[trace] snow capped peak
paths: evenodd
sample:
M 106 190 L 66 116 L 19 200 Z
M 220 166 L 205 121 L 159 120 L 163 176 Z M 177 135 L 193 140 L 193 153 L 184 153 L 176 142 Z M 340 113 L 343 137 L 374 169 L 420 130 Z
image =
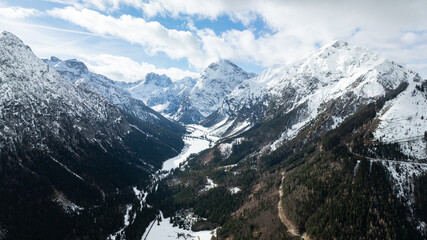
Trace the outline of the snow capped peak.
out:
M 75 59 L 71 59 L 63 61 L 56 57 L 53 56 L 49 59 L 43 59 L 43 61 L 60 73 L 62 76 L 68 80 L 73 83 L 77 80 L 79 79 L 83 79 L 88 80 L 90 76 L 90 72 L 87 67 L 84 63 Z
M 62 62 L 69 68 L 74 69 L 77 71 L 83 73 L 81 74 L 85 74 L 89 73 L 89 71 L 86 65 L 82 62 L 75 59 L 70 59 Z
M 51 56 L 50 61 L 53 62 L 58 62 L 62 61 L 62 60 L 54 56 Z
M 326 45 L 327 46 L 333 47 L 335 48 L 339 48 L 343 47 L 348 46 L 348 43 L 341 40 L 336 40 L 331 43 Z
M 248 73 L 228 60 L 220 60 L 220 61 L 210 64 L 201 74 L 196 84 L 189 94 L 185 101 L 181 105 L 175 116 L 175 119 L 190 123 L 193 123 L 201 120 L 220 108 L 224 98 L 235 89 L 235 87 L 247 79 L 255 76 L 254 74 Z M 188 121 L 183 119 L 191 119 Z
M 342 41 L 334 41 L 301 60 L 290 65 L 277 65 L 266 70 L 255 77 L 245 80 L 232 91 L 224 100 L 224 104 L 216 115 L 218 119 L 213 122 L 221 122 L 225 116 L 230 116 L 230 122 L 238 116 L 240 122 L 244 123 L 249 118 L 251 124 L 271 116 L 266 116 L 278 111 L 270 111 L 272 107 L 280 108 L 280 112 L 286 113 L 298 108 L 304 109 L 299 111 L 299 117 L 295 121 L 296 126 L 301 127 L 324 111 L 328 103 L 339 101 L 353 101 L 352 104 L 342 106 L 356 106 L 356 104 L 364 104 L 383 96 L 390 91 L 397 89 L 400 84 L 411 81 L 416 78 L 416 74 L 382 57 L 377 53 L 365 48 L 354 46 Z M 355 109 L 347 108 L 338 117 L 342 118 L 351 113 Z M 234 128 L 239 127 L 239 121 L 234 123 Z
M 3 31 L 0 38 L 1 41 L 8 44 L 17 44 L 24 45 L 24 44 L 21 39 L 20 39 L 15 35 L 9 32 L 5 31 Z
M 177 83 L 182 84 L 186 86 L 194 86 L 196 84 L 197 80 L 197 79 L 190 77 L 184 77 L 184 78 L 177 82 Z
M 217 62 L 212 63 L 206 68 L 209 69 L 210 69 L 214 71 L 218 70 L 220 68 L 225 68 L 229 66 L 229 67 L 239 69 L 241 69 L 229 60 L 225 59 L 222 59 Z
M 226 77 L 229 75 L 233 74 L 242 75 L 248 75 L 248 73 L 247 73 L 239 67 L 230 61 L 231 60 L 222 59 L 222 60 L 210 64 L 201 74 L 201 80 L 205 79 L 210 80 L 217 78 L 218 79 Z M 235 79 L 233 78 L 234 79 L 229 79 L 231 80 Z
M 147 74 L 145 80 L 144 85 L 154 84 L 155 85 L 161 87 L 167 87 L 172 85 L 173 84 L 171 79 L 166 75 L 164 74 L 160 75 L 152 72 Z

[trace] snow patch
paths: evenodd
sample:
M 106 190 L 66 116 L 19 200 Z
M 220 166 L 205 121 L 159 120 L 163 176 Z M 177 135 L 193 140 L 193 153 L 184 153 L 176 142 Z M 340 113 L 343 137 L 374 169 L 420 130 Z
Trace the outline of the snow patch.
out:
M 146 207 L 151 208 L 151 206 L 146 203 L 146 199 L 148 195 L 148 192 L 139 190 L 138 191 L 137 187 L 133 187 L 133 192 L 134 190 L 135 195 L 140 202 L 140 209 L 141 211 L 143 207 Z
M 307 120 L 299 122 L 300 123 L 295 124 L 289 129 L 285 130 L 287 131 L 282 132 L 281 136 L 270 145 L 270 151 L 274 151 L 279 147 L 282 145 L 283 141 L 293 139 L 306 125 L 311 119 L 307 119 Z
M 241 191 L 242 190 L 238 187 L 232 187 L 234 188 L 230 188 L 229 191 L 232 193 L 230 194 L 235 194 Z
M 185 162 L 191 154 L 196 154 L 212 146 L 216 142 L 221 138 L 217 134 L 217 126 L 215 126 L 208 128 L 199 125 L 191 124 L 186 126 L 187 130 L 187 134 L 183 138 L 185 145 L 180 154 L 170 159 L 166 160 L 163 164 L 162 171 L 169 171 L 175 168 L 179 167 L 180 164 Z
M 152 221 L 142 237 L 141 240 L 162 240 L 175 239 L 198 240 L 209 240 L 213 237 L 216 237 L 216 229 L 196 232 L 189 230 L 181 229 L 177 226 L 173 226 L 170 222 L 170 218 L 164 218 L 161 211 L 159 218 L 161 221 L 156 220 Z
M 206 176 L 207 182 L 204 188 L 201 190 L 199 191 L 202 192 L 209 191 L 209 190 L 214 188 L 218 186 L 218 185 L 213 182 L 213 180 L 212 180 L 207 177 Z
M 129 204 L 127 205 L 126 206 L 126 212 L 124 216 L 124 227 L 119 230 L 116 232 L 112 234 L 108 237 L 107 236 L 107 240 L 114 240 L 119 236 L 123 236 L 124 232 L 124 231 L 129 225 L 133 219 L 130 215 L 130 211 L 132 210 L 132 206 L 133 205 Z
M 251 122 L 247 120 L 243 121 L 245 122 L 240 123 L 235 127 L 234 127 L 232 131 L 225 136 L 223 137 L 231 137 L 243 132 L 244 132 L 250 128 L 252 127 Z
M 84 208 L 79 206 L 68 199 L 66 198 L 64 194 L 60 192 L 55 190 L 55 196 L 53 201 L 57 203 L 61 206 L 62 206 L 64 210 L 68 213 L 75 213 L 79 214 L 80 211 L 84 210 Z
M 232 153 L 232 150 L 233 146 L 241 144 L 244 140 L 244 138 L 240 137 L 242 138 L 237 138 L 230 143 L 221 143 L 218 147 L 221 153 L 221 157 L 224 159 L 228 158 Z
M 358 160 L 357 161 L 354 168 L 353 175 L 356 176 L 357 171 L 360 165 L 360 162 L 362 161 Z

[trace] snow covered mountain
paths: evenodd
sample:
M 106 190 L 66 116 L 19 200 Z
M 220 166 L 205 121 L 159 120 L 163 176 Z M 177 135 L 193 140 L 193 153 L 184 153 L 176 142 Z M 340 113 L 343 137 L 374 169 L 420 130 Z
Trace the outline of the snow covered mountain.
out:
M 172 131 L 183 132 L 184 130 L 180 125 L 164 118 L 163 116 L 145 105 L 142 101 L 132 97 L 130 92 L 124 88 L 119 82 L 116 82 L 102 75 L 90 72 L 87 67 L 83 62 L 73 59 L 63 61 L 55 57 L 51 57 L 50 59 L 43 59 L 47 64 L 61 74 L 65 78 L 80 88 L 88 88 L 99 93 L 123 110 L 143 120 L 166 128 L 167 129 Z
M 134 98 L 139 99 L 143 101 L 149 106 L 165 115 L 170 116 L 174 114 L 178 110 L 179 106 L 183 100 L 190 90 L 194 87 L 196 80 L 192 78 L 187 77 L 173 83 L 170 78 L 164 74 L 160 75 L 155 73 L 150 73 L 146 75 L 145 79 L 133 84 L 127 84 L 127 86 L 123 86 L 131 93 Z
M 220 107 L 225 96 L 233 91 L 235 87 L 247 79 L 256 76 L 246 72 L 228 60 L 222 60 L 212 64 L 203 71 L 198 79 L 195 79 L 187 77 L 173 83 L 170 78 L 165 75 L 160 75 L 153 73 L 147 74 L 144 80 L 130 84 L 123 84 L 120 86 L 130 91 L 133 97 L 142 100 L 146 104 L 156 110 L 178 121 L 185 123 L 197 123 L 216 110 Z
M 423 81 L 418 74 L 380 56 L 376 53 L 364 48 L 353 46 L 341 41 L 336 41 L 321 48 L 295 64 L 274 66 L 255 77 L 245 80 L 226 96 L 221 107 L 201 122 L 207 127 L 207 134 L 223 134 L 219 141 L 212 147 L 189 159 L 185 167 L 186 175 L 174 174 L 172 183 L 185 182 L 186 186 L 193 186 L 193 193 L 198 194 L 204 187 L 195 180 L 199 176 L 206 177 L 207 184 L 214 181 L 215 187 L 207 199 L 208 205 L 198 212 L 210 222 L 218 218 L 208 213 L 222 211 L 227 194 L 231 200 L 242 199 L 243 202 L 220 217 L 229 218 L 225 224 L 219 223 L 216 227 L 224 227 L 216 233 L 219 239 L 233 238 L 249 239 L 256 233 L 260 239 L 285 239 L 289 238 L 316 239 L 338 238 L 395 239 L 425 239 L 427 235 L 427 215 L 424 207 L 427 199 L 426 185 L 427 181 L 427 121 L 425 111 L 427 107 L 427 81 Z M 202 175 L 220 170 L 221 177 Z M 235 188 L 240 189 L 241 199 L 230 191 Z M 263 219 L 276 219 L 279 224 L 269 221 Z M 244 181 L 250 175 L 251 181 Z M 245 229 L 249 224 L 255 227 Z
M 330 129 L 341 123 L 344 118 L 355 112 L 358 106 L 371 102 L 397 89 L 402 85 L 420 78 L 417 74 L 381 57 L 376 53 L 364 48 L 349 45 L 341 41 L 337 41 L 325 46 L 304 59 L 292 65 L 280 65 L 269 68 L 254 78 L 245 80 L 226 97 L 221 108 L 205 120 L 204 124 L 210 126 L 220 123 L 227 130 L 225 135 L 233 135 L 246 130 L 260 122 L 275 118 L 279 115 L 292 114 L 283 129 L 280 141 L 291 138 L 306 124 L 313 120 L 323 113 L 331 113 L 325 121 L 325 126 Z
M 30 48 L 11 33 L 3 32 L 0 37 L 0 204 L 7 207 L 0 209 L 0 221 L 10 237 L 16 239 L 28 238 L 43 239 L 75 238 L 70 235 L 66 236 L 60 234 L 74 234 L 82 228 L 75 225 L 75 219 L 68 215 L 96 206 L 102 212 L 111 212 L 113 208 L 104 209 L 102 203 L 125 188 L 137 184 L 148 184 L 150 176 L 155 170 L 161 167 L 164 160 L 176 155 L 184 145 L 180 134 L 168 130 L 124 112 L 102 96 L 88 88 L 81 88 L 64 79 L 60 74 L 33 54 Z M 85 212 L 83 216 L 94 215 L 99 217 L 101 213 L 92 210 Z M 85 74 L 85 68 L 75 68 L 75 74 Z M 75 226 L 76 232 L 65 226 Z
M 178 111 L 174 114 L 173 118 L 185 123 L 197 123 L 218 109 L 221 105 L 224 99 L 224 97 L 231 93 L 235 88 L 245 80 L 255 76 L 254 74 L 248 73 L 243 70 L 228 60 L 222 60 L 208 66 L 201 74 L 194 87 L 185 98 L 179 107 Z

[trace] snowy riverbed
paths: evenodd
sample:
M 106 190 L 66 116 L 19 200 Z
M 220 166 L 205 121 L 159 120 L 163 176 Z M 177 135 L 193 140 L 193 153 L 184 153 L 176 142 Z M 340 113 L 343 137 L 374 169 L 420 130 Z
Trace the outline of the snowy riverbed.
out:
M 196 154 L 212 146 L 220 139 L 217 136 L 218 129 L 214 127 L 212 128 L 206 128 L 199 125 L 187 125 L 187 133 L 184 137 L 185 146 L 184 147 L 179 155 L 173 158 L 166 160 L 163 164 L 162 171 L 170 172 L 173 169 L 179 167 L 181 163 L 185 163 L 186 159 L 192 154 Z M 216 234 L 216 230 L 194 232 L 190 230 L 186 230 L 173 225 L 170 221 L 170 218 L 164 218 L 161 211 L 159 215 L 163 221 L 159 222 L 156 220 L 152 221 L 141 239 L 142 240 L 177 239 L 185 239 L 189 240 L 193 239 L 202 240 L 210 240 L 213 235 Z
M 192 154 L 198 153 L 208 148 L 214 144 L 214 143 L 220 138 L 212 134 L 212 129 L 203 127 L 199 125 L 188 125 L 187 128 L 188 133 L 184 137 L 185 146 L 184 147 L 180 154 L 173 158 L 166 160 L 163 164 L 162 170 L 170 171 L 171 170 L 178 167 L 182 163 Z

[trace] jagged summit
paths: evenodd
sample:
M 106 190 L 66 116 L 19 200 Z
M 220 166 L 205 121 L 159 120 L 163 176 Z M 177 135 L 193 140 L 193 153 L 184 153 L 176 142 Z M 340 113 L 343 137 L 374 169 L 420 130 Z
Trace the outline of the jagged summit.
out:
M 200 80 L 204 80 L 211 81 L 212 79 L 219 78 L 223 78 L 233 74 L 242 75 L 246 75 L 250 76 L 252 75 L 248 73 L 230 61 L 231 60 L 222 59 L 218 61 L 210 64 L 201 74 Z M 228 80 L 239 80 L 239 78 L 231 78 Z
M 1 34 L 1 41 L 7 44 L 18 44 L 25 45 L 21 39 L 20 39 L 15 35 L 14 34 L 7 31 L 3 31 Z
M 91 141 L 97 141 L 95 135 L 97 130 L 101 130 L 107 134 L 108 141 L 113 142 L 116 136 L 122 136 L 130 130 L 130 126 L 125 123 L 113 122 L 119 118 L 125 118 L 120 110 L 113 105 L 115 99 L 111 98 L 112 103 L 96 92 L 91 91 L 91 89 L 80 88 L 71 83 L 75 81 L 67 81 L 55 70 L 33 54 L 30 48 L 14 35 L 4 31 L 0 38 L 0 59 L 2 63 L 0 67 L 0 112 L 2 116 L 0 123 L 7 127 L 0 130 L 0 136 L 14 136 L 6 139 L 0 139 L 0 148 L 8 143 L 19 143 L 22 139 L 35 144 L 44 144 L 36 141 L 42 132 L 49 132 L 53 138 L 62 141 L 64 137 L 59 133 L 78 131 L 85 137 Z M 77 75 L 89 82 L 101 80 L 93 78 L 95 75 L 88 75 L 87 68 L 84 64 L 76 60 L 70 60 L 57 63 L 61 71 L 69 71 L 73 75 L 82 72 L 87 75 Z M 119 88 L 112 89 L 112 85 L 105 85 L 105 90 L 115 97 L 120 97 L 123 95 L 114 91 Z M 158 120 L 161 116 L 154 116 L 155 112 L 144 106 L 145 115 Z M 24 132 L 21 128 L 30 124 L 34 125 Z M 62 125 L 65 120 L 71 127 Z M 16 118 L 15 113 L 22 117 Z M 102 136 L 98 138 L 105 140 Z
M 182 103 L 173 118 L 186 123 L 193 123 L 198 122 L 217 110 L 221 105 L 225 96 L 226 96 L 234 90 L 236 86 L 243 82 L 245 80 L 255 76 L 254 74 L 248 73 L 228 60 L 221 60 L 211 64 L 200 74 L 196 84 Z
M 211 69 L 215 71 L 222 67 L 229 66 L 233 68 L 237 68 L 240 69 L 240 68 L 229 60 L 227 59 L 222 59 L 216 62 L 211 63 L 207 68 L 207 69 Z
M 160 74 L 155 73 L 151 72 L 153 73 L 148 73 L 145 78 L 144 85 L 154 84 L 155 85 L 161 87 L 168 87 L 172 85 L 173 84 L 171 79 L 165 74 L 160 75 Z
M 328 44 L 326 44 L 326 46 L 330 46 L 335 48 L 339 48 L 343 47 L 348 46 L 348 43 L 344 41 L 340 40 L 334 40 L 332 43 Z
M 68 80 L 73 83 L 78 79 L 84 78 L 82 79 L 89 78 L 90 72 L 86 65 L 82 62 L 75 59 L 71 59 L 62 61 L 62 60 L 54 56 L 53 56 L 49 59 L 42 59 L 43 61 L 60 73 L 61 73 L 62 76 Z
M 50 61 L 53 62 L 58 62 L 63 61 L 57 57 L 53 56 L 51 56 Z

